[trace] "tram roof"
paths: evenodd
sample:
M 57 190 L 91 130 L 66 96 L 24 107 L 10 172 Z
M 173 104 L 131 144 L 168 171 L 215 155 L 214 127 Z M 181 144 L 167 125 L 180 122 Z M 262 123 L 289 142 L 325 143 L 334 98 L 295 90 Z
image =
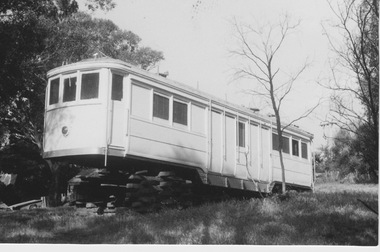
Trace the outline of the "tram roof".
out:
M 271 120 L 269 116 L 254 112 L 250 109 L 246 107 L 237 105 L 209 94 L 187 85 L 145 70 L 121 60 L 108 57 L 102 57 L 100 58 L 91 58 L 82 60 L 78 62 L 65 65 L 52 69 L 47 74 L 48 78 L 58 74 L 62 74 L 79 70 L 83 70 L 99 68 L 103 68 L 105 67 L 128 72 L 136 75 L 140 77 L 155 81 L 175 89 L 195 95 L 204 100 L 211 101 L 215 104 L 226 106 L 231 109 L 237 110 L 242 114 L 246 115 L 267 123 L 275 123 L 275 119 Z M 308 138 L 313 139 L 314 135 L 311 133 L 301 129 L 297 126 L 291 124 L 287 129 L 292 132 L 300 134 Z M 282 124 L 286 126 L 286 123 Z

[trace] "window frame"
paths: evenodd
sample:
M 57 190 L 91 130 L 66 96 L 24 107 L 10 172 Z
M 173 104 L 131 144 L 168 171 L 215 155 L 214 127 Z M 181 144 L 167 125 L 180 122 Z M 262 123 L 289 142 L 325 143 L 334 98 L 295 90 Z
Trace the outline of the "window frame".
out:
M 303 142 L 301 140 L 301 158 L 308 160 L 309 160 L 309 155 L 308 148 L 309 150 L 308 144 L 309 143 Z M 303 146 L 307 147 L 306 148 L 306 152 L 305 150 L 306 157 L 304 157 L 304 150 Z
M 189 127 L 189 102 L 185 102 L 176 98 L 173 97 L 172 102 L 172 121 L 173 125 L 177 126 L 177 125 L 181 127 Z M 175 113 L 175 103 L 184 105 L 185 107 L 186 105 L 186 116 L 184 117 L 186 121 L 184 123 L 178 121 L 174 121 L 176 120 Z
M 164 121 L 169 123 L 170 122 L 171 124 L 171 118 L 170 114 L 171 108 L 171 97 L 154 91 L 152 97 L 152 119 L 155 120 Z M 168 118 L 155 115 L 155 111 L 158 111 L 154 109 L 156 108 L 155 104 L 155 96 L 158 96 L 167 99 L 168 102 L 166 103 L 168 104 L 167 111 L 167 117 Z
M 288 136 L 284 136 L 284 134 L 282 137 L 283 141 L 282 152 L 286 154 L 290 154 L 290 145 L 289 147 L 290 142 L 290 138 Z M 272 132 L 272 150 L 279 151 L 279 147 L 278 145 L 275 149 L 273 142 L 274 144 L 276 137 L 277 139 L 277 144 L 279 144 L 279 138 L 277 133 Z M 286 146 L 287 148 L 284 147 Z M 286 143 L 287 141 L 287 145 Z
M 78 101 L 78 92 L 79 86 L 78 79 L 78 75 L 77 73 L 74 73 L 70 74 L 66 74 L 61 76 L 62 82 L 62 104 L 65 104 Z M 74 100 L 72 100 L 64 101 L 65 87 L 65 80 L 68 79 L 73 79 L 71 78 L 76 78 L 76 82 L 75 84 L 76 86 L 75 91 L 75 95 Z
M 97 69 L 99 70 L 91 71 L 80 71 L 79 77 L 80 81 L 79 84 L 80 88 L 78 96 L 78 102 L 86 102 L 90 101 L 99 100 L 101 95 L 101 75 L 102 77 L 101 69 Z M 98 74 L 98 89 L 97 97 L 95 98 L 87 98 L 83 99 L 82 97 L 83 85 L 83 75 L 87 75 L 90 74 Z
M 300 153 L 299 149 L 300 145 L 300 141 L 297 139 L 292 138 L 292 156 L 299 157 L 300 157 Z M 294 148 L 295 146 L 296 143 L 297 148 Z
M 283 153 L 288 154 L 290 154 L 290 137 L 285 136 L 281 136 L 283 137 L 283 145 L 282 147 Z M 287 144 L 284 143 L 287 142 Z M 288 148 L 285 148 L 286 147 Z
M 48 107 L 52 107 L 57 106 L 60 102 L 60 94 L 61 94 L 60 90 L 62 85 L 61 84 L 61 75 L 57 75 L 49 79 L 48 84 L 48 94 L 47 105 Z M 58 80 L 58 87 L 57 92 L 58 90 L 57 97 L 57 101 L 53 103 L 50 103 L 51 99 L 51 90 L 52 90 L 51 86 L 53 81 L 56 81 L 54 80 Z
M 237 131 L 237 146 L 240 148 L 246 148 L 246 143 L 247 136 L 246 131 L 247 133 L 246 128 L 247 128 L 246 126 L 247 122 L 245 121 L 238 120 Z M 241 124 L 243 127 L 243 131 L 241 131 Z M 243 135 L 241 134 L 242 132 L 243 134 Z
M 125 77 L 126 75 L 120 72 L 111 71 L 111 95 L 110 99 L 113 101 L 123 101 L 125 99 L 124 96 L 124 90 L 125 86 L 124 83 Z M 121 78 L 121 95 L 120 100 L 118 99 L 113 99 L 114 95 L 114 88 L 113 90 L 114 84 L 114 75 L 120 76 Z

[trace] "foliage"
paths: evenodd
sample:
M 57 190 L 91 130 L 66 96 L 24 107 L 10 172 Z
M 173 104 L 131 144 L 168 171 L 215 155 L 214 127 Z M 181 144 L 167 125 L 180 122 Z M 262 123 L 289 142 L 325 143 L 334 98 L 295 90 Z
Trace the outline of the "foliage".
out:
M 102 54 L 127 61 L 133 64 L 139 64 L 144 68 L 149 68 L 164 58 L 162 53 L 145 47 L 139 48 L 140 38 L 131 31 L 122 30 L 109 20 L 91 18 L 90 15 L 79 12 L 77 2 L 73 0 L 48 0 L 38 1 L 28 0 L 10 1 L 0 1 L 0 153 L 3 159 L 0 165 L 0 169 L 12 169 L 3 160 L 12 160 L 19 165 L 12 168 L 20 172 L 29 169 L 39 170 L 41 166 L 49 166 L 54 174 L 51 162 L 45 162 L 40 156 L 43 147 L 42 142 L 44 101 L 46 80 L 46 72 L 54 67 L 62 65 L 63 62 L 70 63 L 91 57 L 96 53 Z M 104 10 L 111 10 L 115 5 L 112 0 L 91 0 L 88 7 Z M 20 163 L 16 162 L 20 157 L 22 160 L 30 158 L 20 156 L 24 146 L 34 158 L 30 162 Z
M 53 209 L 41 209 L 12 212 L 5 212 L 0 215 L 0 242 L 13 243 L 31 243 L 118 244 L 240 244 L 263 245 L 344 245 L 377 246 L 378 242 L 378 217 L 361 204 L 357 199 L 363 200 L 370 206 L 376 208 L 378 204 L 378 187 L 374 185 L 343 185 L 338 183 L 317 185 L 315 193 L 299 193 L 289 192 L 287 198 L 276 196 L 264 199 L 232 200 L 190 208 L 183 210 L 162 210 L 161 212 L 143 215 L 124 209 L 118 209 L 114 215 L 106 214 L 100 216 L 96 214 L 96 210 L 61 207 Z
M 379 0 L 346 0 L 334 6 L 330 3 L 331 8 L 336 16 L 338 22 L 331 24 L 342 37 L 338 42 L 333 34 L 326 33 L 332 49 L 336 56 L 336 60 L 331 67 L 333 78 L 329 83 L 323 85 L 335 92 L 331 97 L 332 105 L 330 109 L 330 116 L 325 120 L 329 123 L 334 124 L 345 130 L 356 134 L 355 150 L 360 153 L 361 160 L 365 162 L 372 178 L 378 181 L 378 153 L 379 149 L 378 142 L 379 137 L 378 132 L 379 127 L 378 123 L 379 107 L 379 42 L 378 34 L 379 26 L 379 15 L 378 10 L 379 4 Z M 354 105 L 356 102 L 359 106 Z
M 370 176 L 370 171 L 368 163 L 364 162 L 363 159 L 364 158 L 361 153 L 362 149 L 358 146 L 362 141 L 357 139 L 357 135 L 345 130 L 340 129 L 334 137 L 332 146 L 327 146 L 321 148 L 316 156 L 316 172 L 326 172 L 324 173 L 338 172 L 338 178 L 342 181 L 349 176 L 354 176 L 355 182 L 364 182 L 369 180 Z

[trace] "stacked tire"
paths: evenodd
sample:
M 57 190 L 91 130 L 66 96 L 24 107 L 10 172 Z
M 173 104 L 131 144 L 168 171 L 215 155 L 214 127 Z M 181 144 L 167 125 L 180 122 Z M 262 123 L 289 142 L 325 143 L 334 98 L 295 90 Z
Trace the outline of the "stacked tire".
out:
M 163 208 L 178 208 L 180 209 L 188 207 L 192 205 L 194 196 L 192 193 L 192 182 L 176 176 L 174 172 L 168 171 L 162 171 L 156 176 L 144 176 L 148 171 L 139 171 L 130 176 L 126 185 L 126 194 L 125 203 L 127 207 L 131 207 L 135 211 L 143 213 L 157 211 Z

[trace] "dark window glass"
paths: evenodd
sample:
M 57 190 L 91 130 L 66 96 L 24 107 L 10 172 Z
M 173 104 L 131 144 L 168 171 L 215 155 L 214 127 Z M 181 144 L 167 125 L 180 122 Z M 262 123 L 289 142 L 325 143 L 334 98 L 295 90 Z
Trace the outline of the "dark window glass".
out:
M 63 102 L 74 101 L 76 97 L 76 84 L 77 78 L 75 77 L 70 78 L 64 79 L 64 83 L 63 98 Z
M 278 135 L 277 135 L 273 133 L 272 136 L 272 148 L 273 150 L 277 150 L 278 152 L 279 148 L 279 140 Z
M 283 152 L 288 154 L 290 153 L 289 138 L 284 136 L 282 137 L 283 145 L 283 149 L 282 147 Z M 278 135 L 277 135 L 273 133 L 272 136 L 272 149 L 278 151 L 279 149 L 279 140 Z
M 169 120 L 169 99 L 165 97 L 155 94 L 154 93 L 153 104 L 153 116 L 159 118 L 167 120 Z
M 292 140 L 292 155 L 297 156 L 299 156 L 299 142 L 296 140 Z
M 240 147 L 245 147 L 245 124 L 241 122 L 239 122 L 238 125 L 239 126 L 238 129 L 238 142 L 239 140 L 238 145 Z
M 114 100 L 121 101 L 123 97 L 123 76 L 115 74 L 112 74 L 112 88 L 111 99 Z
M 89 99 L 98 98 L 99 90 L 99 73 L 91 73 L 89 74 L 84 74 L 82 75 L 81 92 L 81 99 Z
M 173 122 L 176 123 L 187 125 L 187 119 L 188 121 L 187 114 L 187 104 L 174 101 L 173 104 Z
M 305 143 L 301 143 L 301 146 L 302 158 L 308 159 L 308 155 L 307 144 Z
M 289 138 L 285 137 L 282 137 L 283 141 L 283 152 L 288 154 L 290 153 Z
M 50 105 L 58 103 L 59 95 L 59 84 L 60 80 L 59 78 L 55 78 L 57 79 L 51 80 L 50 85 L 49 101 L 49 105 Z

